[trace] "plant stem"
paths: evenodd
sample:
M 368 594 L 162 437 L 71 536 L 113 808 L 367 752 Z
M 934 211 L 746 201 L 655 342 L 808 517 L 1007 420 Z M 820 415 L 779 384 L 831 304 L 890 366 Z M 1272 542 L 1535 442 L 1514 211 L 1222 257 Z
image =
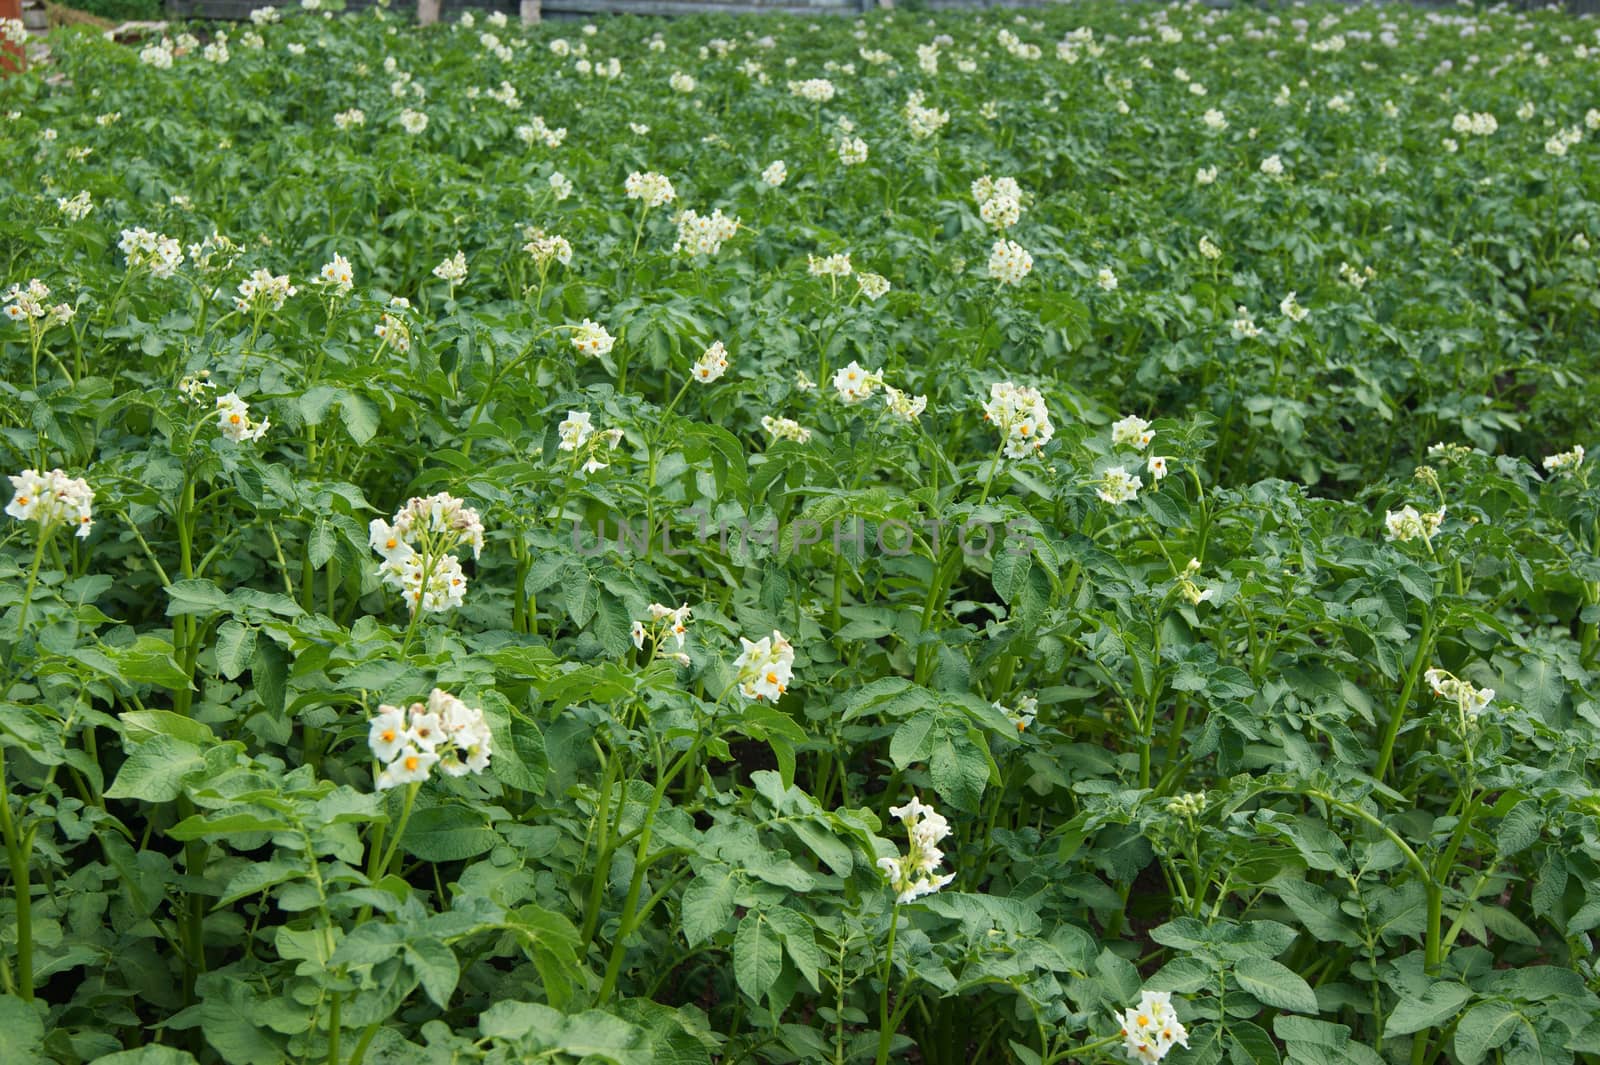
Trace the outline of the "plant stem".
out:
M 0 831 L 3 835 L 15 894 L 15 903 L 17 946 L 17 982 L 21 998 L 26 1002 L 34 1001 L 33 962 L 33 942 L 31 922 L 31 889 L 26 841 L 19 833 L 18 826 L 13 820 L 10 808 L 10 790 L 7 784 L 0 799 Z M 0 785 L 6 784 L 4 745 L 0 745 Z
M 876 1058 L 876 1065 L 887 1065 L 894 1033 L 890 1020 L 889 1001 L 890 984 L 893 973 L 893 960 L 897 934 L 898 918 L 900 904 L 896 902 L 891 913 L 891 919 L 885 954 L 880 990 L 879 1013 L 879 1039 Z
M 368 871 L 369 878 L 375 876 L 386 875 L 397 851 L 413 808 L 414 802 L 421 785 L 419 781 L 408 785 L 401 815 L 397 822 L 396 829 L 382 858 L 377 865 Z
M 1425 610 L 1416 652 L 1406 678 L 1400 697 L 1393 710 L 1382 740 L 1379 759 L 1373 777 L 1381 783 L 1390 765 L 1399 731 L 1412 696 L 1424 661 L 1430 655 L 1435 613 L 1434 609 L 1430 608 Z

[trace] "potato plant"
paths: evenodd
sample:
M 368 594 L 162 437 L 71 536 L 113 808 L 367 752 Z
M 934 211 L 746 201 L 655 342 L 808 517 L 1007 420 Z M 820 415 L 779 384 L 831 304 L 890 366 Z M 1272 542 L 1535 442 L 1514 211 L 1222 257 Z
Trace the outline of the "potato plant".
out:
M 181 25 L 131 46 L 63 30 L 48 61 L 0 82 L 0 456 L 10 488 L 0 540 L 0 1058 L 8 1065 L 1064 1063 L 1519 1065 L 1600 1061 L 1600 785 L 1600 491 L 1583 445 L 1593 446 L 1600 36 L 1591 19 L 1502 8 L 1081 4 L 1043 9 L 521 24 L 481 13 L 419 31 L 394 12 L 311 1 L 236 25 Z

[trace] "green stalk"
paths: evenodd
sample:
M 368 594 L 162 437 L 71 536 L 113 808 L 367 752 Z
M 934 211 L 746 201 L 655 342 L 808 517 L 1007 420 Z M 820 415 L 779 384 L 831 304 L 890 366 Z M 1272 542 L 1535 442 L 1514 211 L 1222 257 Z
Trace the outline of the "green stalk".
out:
M 1424 662 L 1430 654 L 1435 611 L 1430 608 L 1425 610 L 1415 656 L 1406 677 L 1400 697 L 1393 710 L 1381 743 L 1379 759 L 1373 777 L 1381 783 L 1390 765 L 1398 733 L 1402 724 Z
M 897 900 L 893 908 L 882 973 L 879 1002 L 879 1039 L 875 1063 L 879 1065 L 887 1065 L 894 1033 L 890 1018 L 889 1003 L 890 984 L 893 973 L 893 959 L 896 941 L 900 905 Z
M 18 966 L 17 981 L 21 998 L 30 1004 L 34 999 L 33 960 L 33 940 L 31 922 L 31 887 L 28 862 L 28 840 L 19 835 L 18 826 L 13 820 L 10 808 L 10 791 L 8 785 L 0 802 L 0 832 L 3 836 L 16 899 L 15 904 L 17 928 Z M 6 783 L 4 746 L 0 744 L 0 783 Z
M 703 731 L 688 749 L 658 780 L 649 806 L 646 810 L 637 846 L 633 873 L 620 917 L 618 931 L 613 942 L 601 988 L 596 1000 L 597 1005 L 606 1004 L 614 991 L 626 950 L 626 941 L 633 931 L 641 914 L 638 910 L 638 901 L 649 862 L 649 846 L 652 838 L 654 818 L 670 783 L 691 761 L 703 744 Z
M 401 815 L 397 823 L 393 837 L 379 862 L 368 870 L 369 879 L 375 876 L 386 875 L 399 847 L 405 829 L 412 812 L 414 802 L 421 785 L 419 781 L 408 785 Z
M 18 626 L 16 632 L 16 641 L 19 646 L 25 631 L 27 617 L 35 589 L 45 547 L 54 529 L 53 525 L 41 526 L 20 611 Z M 13 648 L 13 658 L 16 653 Z

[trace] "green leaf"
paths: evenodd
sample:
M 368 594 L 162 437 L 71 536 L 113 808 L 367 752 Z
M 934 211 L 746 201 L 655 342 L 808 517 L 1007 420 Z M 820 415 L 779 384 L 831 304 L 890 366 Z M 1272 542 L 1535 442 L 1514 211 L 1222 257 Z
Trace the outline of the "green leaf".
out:
M 463 860 L 486 853 L 501 842 L 501 837 L 490 828 L 485 815 L 478 811 L 457 805 L 424 808 L 415 811 L 406 827 L 402 845 L 406 853 L 421 860 L 438 862 Z
M 217 742 L 217 738 L 208 725 L 168 710 L 145 710 L 141 711 L 128 711 L 118 715 L 124 727 L 123 732 L 124 739 L 136 743 L 143 743 L 154 737 L 164 736 L 203 748 Z
M 821 950 L 817 946 L 814 931 L 809 921 L 794 911 L 779 906 L 765 914 L 782 940 L 786 951 L 801 975 L 815 992 L 820 990 L 819 973 L 825 963 Z
M 410 941 L 405 950 L 407 962 L 417 975 L 428 998 L 441 1009 L 447 1009 L 450 998 L 460 977 L 460 966 L 452 950 L 440 940 L 430 938 Z
M 890 757 L 896 769 L 903 770 L 915 763 L 926 759 L 932 753 L 933 743 L 931 734 L 937 719 L 932 712 L 922 712 L 913 716 L 898 728 L 891 739 L 890 748 Z
M 197 1065 L 196 1059 L 187 1051 L 164 1045 L 148 1045 L 140 1048 L 113 1053 L 94 1059 L 93 1065 Z
M 543 795 L 548 763 L 544 739 L 537 726 L 531 721 L 516 715 L 505 700 L 496 693 L 485 693 L 482 700 L 485 716 L 489 723 L 492 737 L 491 774 L 505 785 L 535 796 Z
M 169 585 L 166 590 L 169 600 L 166 616 L 177 616 L 191 614 L 206 616 L 228 609 L 230 605 L 228 597 L 213 581 L 201 579 L 189 579 L 175 582 Z
M 1257 1025 L 1246 1021 L 1232 1021 L 1226 1027 L 1226 1039 L 1230 1062 L 1234 1065 L 1278 1065 L 1280 1058 L 1277 1049 L 1268 1033 Z
M 733 915 L 738 884 L 728 866 L 714 865 L 702 870 L 684 890 L 681 902 L 681 923 L 686 942 L 693 947 L 709 940 L 722 931 Z
M 1462 984 L 1440 980 L 1428 986 L 1420 997 L 1403 996 L 1390 1014 L 1384 1026 L 1385 1035 L 1404 1035 L 1443 1025 L 1447 1021 L 1455 1018 L 1461 1009 L 1472 996 L 1471 990 Z
M 1267 1006 L 1304 1013 L 1315 1013 L 1319 1010 L 1316 997 L 1309 984 L 1301 977 L 1280 963 L 1268 958 L 1251 956 L 1238 959 L 1232 972 L 1242 989 Z
M 777 932 L 759 911 L 751 910 L 746 913 L 735 934 L 733 954 L 734 974 L 739 988 L 756 1004 L 770 991 L 781 973 L 782 959 L 782 946 Z
M 0 995 L 0 1031 L 5 1033 L 4 1040 L 7 1046 L 7 1062 L 11 1061 L 11 1055 L 15 1055 L 16 1065 L 42 1065 L 47 1061 L 40 1052 L 43 1045 L 45 1031 L 40 1009 L 11 994 Z M 42 998 L 37 1005 L 44 1006 Z
M 976 745 L 962 737 L 936 746 L 929 761 L 930 775 L 935 788 L 943 798 L 959 809 L 973 811 L 978 809 L 983 791 L 990 778 L 990 762 Z
M 1501 859 L 1519 853 L 1538 841 L 1542 829 L 1544 818 L 1537 802 L 1524 799 L 1511 809 L 1502 820 L 1496 832 L 1496 843 Z
M 322 569 L 335 554 L 338 544 L 338 532 L 325 516 L 319 516 L 312 525 L 307 538 L 307 554 L 313 569 Z
M 242 898 L 259 893 L 269 887 L 304 875 L 306 867 L 301 863 L 276 859 L 253 863 L 236 873 L 226 884 L 221 897 L 216 904 L 217 908 L 225 907 Z
M 235 620 L 229 620 L 220 627 L 214 653 L 217 667 L 222 676 L 230 680 L 237 678 L 247 669 L 254 654 L 256 635 L 256 629 Z
M 850 848 L 826 828 L 813 821 L 795 820 L 787 825 L 811 851 L 835 874 L 847 878 L 853 867 L 853 858 Z
M 352 392 L 341 392 L 339 401 L 341 420 L 353 441 L 359 445 L 368 443 L 377 433 L 380 423 L 379 409 L 369 400 Z
M 1457 1023 L 1453 1046 L 1462 1065 L 1478 1065 L 1488 1057 L 1489 1053 L 1507 1042 L 1522 1022 L 1519 1013 L 1507 1005 L 1497 1001 L 1487 1001 L 1472 1007 Z
M 172 645 L 163 639 L 146 635 L 138 638 L 131 646 L 107 650 L 107 655 L 115 662 L 119 676 L 128 683 L 135 685 L 150 685 L 174 691 L 192 688 L 191 676 L 174 660 Z
M 104 797 L 111 799 L 137 799 L 153 802 L 168 802 L 176 799 L 182 792 L 183 778 L 188 774 L 204 768 L 205 762 L 201 748 L 166 735 L 157 735 L 134 748 Z

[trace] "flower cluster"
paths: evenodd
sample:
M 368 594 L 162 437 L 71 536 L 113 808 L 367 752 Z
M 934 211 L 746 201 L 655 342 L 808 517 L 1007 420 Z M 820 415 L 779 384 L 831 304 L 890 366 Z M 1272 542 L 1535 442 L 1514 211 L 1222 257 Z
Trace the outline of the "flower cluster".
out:
M 1130 473 L 1125 466 L 1115 465 L 1106 469 L 1095 483 L 1097 497 L 1108 504 L 1117 505 L 1131 501 L 1137 497 L 1138 492 L 1143 486 L 1143 481 L 1138 475 Z
M 403 297 L 393 297 L 381 315 L 380 320 L 374 327 L 374 334 L 382 342 L 380 346 L 390 346 L 402 354 L 409 352 L 411 345 L 410 327 L 402 316 L 403 312 L 410 311 L 410 301 Z
M 1054 431 L 1042 396 L 1036 389 L 1007 382 L 991 384 L 989 400 L 983 404 L 984 420 L 994 426 L 1002 437 L 1005 454 L 1012 459 L 1026 459 L 1043 448 L 1052 439 Z
M 468 271 L 468 267 L 464 252 L 458 250 L 454 255 L 443 260 L 432 270 L 433 276 L 445 281 L 453 287 L 465 281 Z
M 859 292 L 870 300 L 877 300 L 887 293 L 891 288 L 891 284 L 888 279 L 877 273 L 863 271 L 856 274 Z
M 586 475 L 607 468 L 609 464 L 598 459 L 602 450 L 613 450 L 620 445 L 624 435 L 622 430 L 615 428 L 600 432 L 593 427 L 591 414 L 581 411 L 569 411 L 568 417 L 558 425 L 558 447 L 560 451 L 573 453 L 582 457 L 581 471 Z
M 1552 474 L 1567 477 L 1572 477 L 1580 470 L 1585 458 L 1585 449 L 1580 445 L 1575 445 L 1571 450 L 1546 457 L 1542 462 L 1543 469 Z
M 821 257 L 813 255 L 808 255 L 808 273 L 812 276 L 826 276 L 832 278 L 847 277 L 851 275 L 852 269 L 849 252 Z
M 892 386 L 885 385 L 886 397 L 886 406 L 892 415 L 906 422 L 915 422 L 926 409 L 928 401 L 927 395 L 911 395 Z
M 218 427 L 222 434 L 235 443 L 249 442 L 262 439 L 270 426 L 270 421 L 266 419 L 256 422 L 250 418 L 249 407 L 234 391 L 216 398 L 215 405 Z
M 1175 1045 L 1187 1048 L 1187 1031 L 1177 1018 L 1170 1004 L 1170 992 L 1142 991 L 1139 1004 L 1115 1016 L 1124 1042 L 1123 1049 L 1131 1061 L 1145 1065 L 1161 1061 Z
M 1213 588 L 1199 588 L 1194 579 L 1202 566 L 1198 559 L 1192 558 L 1186 565 L 1184 571 L 1177 577 L 1176 586 L 1179 593 L 1188 603 L 1196 606 L 1213 598 L 1215 593 Z
M 400 113 L 398 121 L 404 131 L 411 136 L 419 135 L 426 130 L 429 122 L 428 114 L 409 108 L 404 108 Z
M 238 285 L 235 306 L 241 312 L 269 308 L 274 311 L 281 310 L 287 299 L 297 294 L 297 290 L 287 275 L 272 275 L 267 269 L 257 269 Z
M 997 179 L 985 174 L 971 184 L 971 193 L 979 208 L 979 215 L 985 223 L 1002 230 L 1017 224 L 1023 209 L 1023 196 L 1019 184 L 1011 177 L 1002 177 Z
M 558 262 L 564 266 L 570 265 L 573 254 L 571 244 L 562 236 L 546 233 L 542 228 L 531 227 L 523 233 L 527 240 L 522 249 L 531 256 L 541 273 L 546 272 L 552 262 Z
M 553 150 L 560 147 L 566 138 L 568 130 L 564 127 L 554 128 L 548 126 L 544 118 L 539 115 L 534 115 L 529 124 L 519 125 L 515 131 L 516 135 L 522 142 L 531 146 L 537 141 L 543 142 L 546 147 Z
M 776 188 L 784 184 L 788 176 L 788 172 L 784 160 L 779 159 L 768 165 L 762 172 L 760 176 L 761 181 L 769 187 Z
M 835 96 L 835 87 L 829 79 L 816 78 L 802 81 L 792 81 L 788 83 L 788 89 L 791 94 L 814 103 L 827 103 Z
M 347 296 L 353 289 L 353 272 L 350 263 L 342 255 L 335 253 L 332 260 L 321 268 L 316 283 L 330 290 L 337 297 Z
M 675 198 L 675 191 L 669 179 L 657 172 L 632 172 L 625 182 L 625 191 L 628 198 L 641 200 L 647 208 L 655 208 L 670 202 Z
M 739 637 L 743 650 L 734 663 L 738 690 L 746 699 L 777 701 L 786 690 L 792 678 L 795 654 L 792 646 L 779 630 L 773 630 L 772 635 L 755 642 Z
M 693 379 L 702 384 L 709 384 L 719 379 L 726 371 L 729 365 L 728 354 L 722 341 L 716 341 L 705 350 L 693 366 L 692 373 Z
M 1459 134 L 1468 134 L 1478 136 L 1490 136 L 1498 130 L 1498 123 L 1494 115 L 1490 113 L 1458 113 L 1452 121 L 1452 130 Z
M 70 304 L 60 303 L 52 306 L 48 304 L 51 289 L 38 279 L 31 279 L 27 286 L 13 285 L 2 298 L 7 302 L 3 312 L 11 321 L 27 321 L 30 327 L 40 333 L 57 325 L 70 322 L 76 311 Z
M 869 155 L 868 144 L 862 138 L 845 136 L 841 138 L 838 147 L 838 154 L 841 164 L 847 166 L 859 165 L 866 162 Z
M 396 514 L 392 525 L 376 518 L 369 524 L 369 544 L 383 559 L 378 572 L 384 584 L 401 591 L 411 612 L 443 613 L 462 604 L 468 582 L 458 560 L 450 552 L 459 546 L 470 545 L 475 559 L 481 553 L 484 531 L 477 511 L 464 505 L 461 500 L 442 492 L 430 497 L 412 497 Z
M 1112 442 L 1114 446 L 1122 446 L 1143 449 L 1153 441 L 1155 434 L 1149 427 L 1149 422 L 1136 415 L 1130 415 L 1112 424 Z
M 877 387 L 883 384 L 882 370 L 873 371 L 865 370 L 855 360 L 840 369 L 834 374 L 832 383 L 841 400 L 848 405 L 862 402 L 871 397 Z
M 34 521 L 39 525 L 41 537 L 59 525 L 74 527 L 78 538 L 87 538 L 92 526 L 92 506 L 94 494 L 86 480 L 68 477 L 60 468 L 41 473 L 34 469 L 26 469 L 20 474 L 9 477 L 15 492 L 4 512 L 19 521 Z
M 1458 678 L 1446 671 L 1436 668 L 1425 671 L 1424 678 L 1435 695 L 1456 702 L 1464 721 L 1474 721 L 1491 703 L 1497 693 L 1491 688 L 1478 688 L 1468 681 Z
M 154 276 L 163 279 L 171 278 L 184 259 L 182 246 L 176 240 L 140 227 L 135 228 L 122 230 L 119 248 L 125 255 L 130 269 L 145 268 Z
M 380 704 L 377 715 L 370 722 L 368 742 L 373 755 L 383 765 L 374 782 L 381 791 L 402 784 L 422 784 L 435 764 L 448 775 L 457 777 L 484 771 L 490 762 L 492 741 L 491 731 L 481 709 L 469 707 L 459 698 L 436 687 L 425 703 L 413 703 L 408 710 Z
M 876 864 L 882 870 L 896 894 L 897 904 L 906 904 L 936 892 L 954 880 L 955 873 L 938 874 L 937 869 L 945 855 L 938 845 L 952 833 L 949 822 L 935 810 L 914 796 L 904 806 L 890 807 L 890 813 L 906 825 L 910 844 L 906 854 L 892 858 L 880 858 Z
M 795 420 L 785 417 L 775 417 L 768 415 L 761 418 L 761 426 L 773 441 L 787 441 L 804 444 L 811 440 L 811 431 L 803 427 Z
M 242 249 L 231 239 L 217 231 L 212 233 L 199 242 L 188 244 L 188 256 L 194 268 L 203 273 L 210 274 L 223 272 L 231 268 Z
M 1031 271 L 1033 264 L 1031 255 L 1017 243 L 1009 240 L 1000 240 L 993 245 L 988 265 L 989 276 L 1001 284 L 1020 285 Z
M 715 209 L 710 215 L 702 216 L 693 210 L 685 209 L 673 219 L 678 228 L 677 242 L 673 246 L 673 253 L 685 252 L 691 255 L 701 254 L 711 256 L 719 252 L 723 243 L 736 235 L 739 227 L 739 218 L 724 215 L 720 209 Z
M 577 326 L 573 328 L 572 346 L 581 354 L 592 357 L 607 355 L 615 345 L 615 338 L 601 325 L 586 318 Z
M 79 192 L 70 198 L 57 198 L 58 210 L 72 221 L 80 221 L 93 211 L 94 207 L 91 195 L 86 189 Z
M 1020 735 L 1035 722 L 1037 714 L 1037 697 L 1025 694 L 1018 697 L 1016 708 L 1010 708 L 997 701 L 992 703 L 993 708 L 1005 714 Z
M 913 139 L 920 140 L 928 138 L 938 133 L 950 120 L 949 112 L 923 106 L 924 94 L 917 90 L 909 96 L 903 110 L 903 114 Z
M 1390 511 L 1385 514 L 1386 540 L 1404 543 L 1419 539 L 1431 544 L 1432 536 L 1436 534 L 1445 517 L 1445 507 L 1441 506 L 1437 512 L 1421 513 L 1408 503 L 1398 511 Z
M 646 640 L 650 641 L 657 651 L 668 637 L 674 639 L 677 650 L 670 656 L 681 665 L 690 665 L 690 658 L 682 651 L 686 643 L 687 625 L 691 618 L 691 607 L 686 603 L 675 609 L 655 602 L 648 607 L 651 623 L 648 627 L 642 622 L 636 620 L 632 625 L 631 636 L 636 648 L 643 650 Z
M 366 120 L 366 116 L 364 111 L 358 108 L 352 108 L 335 114 L 333 120 L 336 128 L 341 131 L 346 131 L 352 128 L 364 127 Z
M 1363 268 L 1359 268 L 1346 262 L 1341 262 L 1338 273 L 1341 280 L 1355 289 L 1359 290 L 1363 288 L 1367 282 L 1375 279 L 1377 275 L 1375 269 L 1369 265 Z
M 1297 322 L 1304 321 L 1309 314 L 1308 310 L 1297 302 L 1296 298 L 1297 292 L 1290 291 L 1280 303 L 1280 312 L 1292 321 Z

